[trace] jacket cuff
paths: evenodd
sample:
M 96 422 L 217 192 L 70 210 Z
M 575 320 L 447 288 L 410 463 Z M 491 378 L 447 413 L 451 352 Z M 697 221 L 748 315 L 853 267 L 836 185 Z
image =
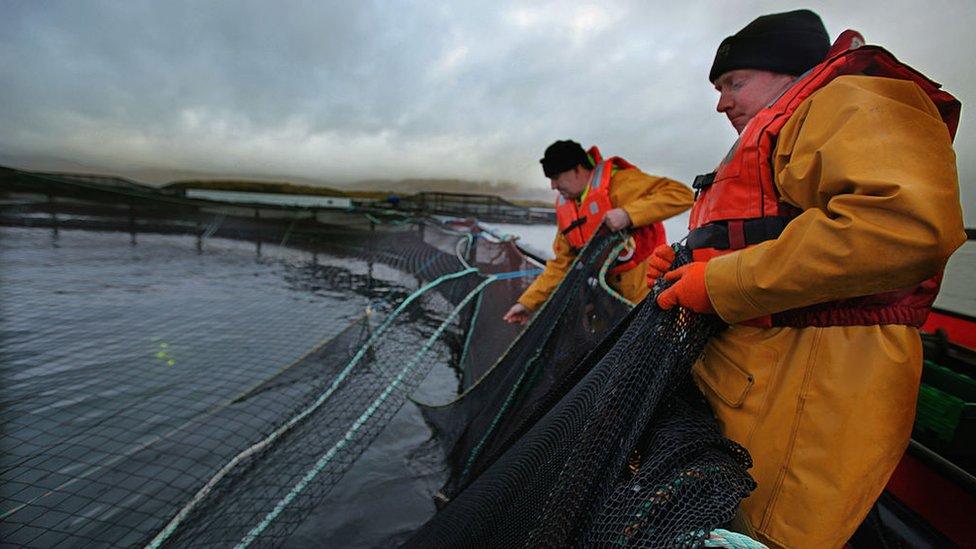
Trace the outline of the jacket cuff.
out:
M 649 218 L 649 216 L 643 215 L 644 213 L 640 207 L 636 208 L 629 205 L 619 207 L 626 212 L 631 222 L 631 228 L 635 228 L 651 224 L 652 222 Z
M 538 300 L 533 298 L 529 296 L 524 295 L 516 301 L 531 311 L 535 311 L 539 304 Z
M 768 312 L 763 310 L 748 293 L 748 275 L 743 272 L 740 265 L 742 254 L 736 252 L 716 257 L 708 261 L 705 273 L 705 283 L 708 296 L 718 315 L 728 324 L 734 324 L 749 320 L 766 315 Z

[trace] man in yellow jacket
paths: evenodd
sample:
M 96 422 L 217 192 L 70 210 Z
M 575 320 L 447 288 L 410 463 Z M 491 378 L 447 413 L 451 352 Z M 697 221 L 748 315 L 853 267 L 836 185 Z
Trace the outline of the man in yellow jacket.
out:
M 742 503 L 741 513 L 756 538 L 774 547 L 840 547 L 847 541 L 877 499 L 909 442 L 923 361 L 918 329 L 936 294 L 941 272 L 951 253 L 965 240 L 951 137 L 958 119 L 958 102 L 879 48 L 862 46 L 862 37 L 847 30 L 832 49 L 819 16 L 803 10 L 760 17 L 720 44 L 709 78 L 719 93 L 718 111 L 726 115 L 741 137 L 714 173 L 699 177 L 689 239 L 696 261 L 664 275 L 676 283 L 657 298 L 661 307 L 684 306 L 701 313 L 716 313 L 731 326 L 710 342 L 694 368 L 695 377 L 715 411 L 725 435 L 751 451 L 758 489 Z M 649 279 L 668 270 L 673 253 L 660 246 L 650 258 Z
M 533 311 L 545 302 L 563 278 L 579 250 L 602 223 L 612 230 L 638 229 L 656 225 L 655 236 L 664 242 L 663 220 L 684 212 L 691 206 L 693 196 L 690 189 L 677 181 L 647 174 L 617 156 L 604 162 L 595 146 L 588 153 L 576 141 L 564 140 L 551 144 L 540 161 L 553 189 L 561 193 L 557 203 L 557 219 L 560 225 L 553 244 L 554 258 L 547 262 L 544 270 L 503 317 L 509 323 L 525 323 Z M 630 302 L 639 302 L 646 294 L 646 253 L 625 270 L 608 275 L 608 284 Z M 608 180 L 609 185 L 600 185 L 601 176 Z M 634 238 L 655 238 L 635 233 Z

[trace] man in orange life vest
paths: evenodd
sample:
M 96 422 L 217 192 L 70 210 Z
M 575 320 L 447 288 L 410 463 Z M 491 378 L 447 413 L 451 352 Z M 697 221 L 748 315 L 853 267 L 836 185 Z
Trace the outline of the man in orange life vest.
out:
M 951 253 L 965 241 L 952 140 L 959 116 L 959 101 L 879 47 L 864 46 L 861 35 L 846 30 L 831 47 L 821 19 L 808 9 L 762 16 L 720 44 L 709 77 L 719 94 L 718 107 L 741 136 L 715 172 L 698 177 L 688 239 L 695 261 L 669 272 L 673 251 L 659 246 L 649 260 L 649 280 L 663 273 L 676 284 L 657 297 L 661 307 L 683 306 L 701 313 L 716 313 L 731 326 L 711 341 L 694 367 L 695 378 L 713 408 L 725 434 L 751 451 L 758 488 L 743 502 L 740 514 L 756 538 L 774 547 L 840 547 L 848 540 L 881 492 L 907 446 L 912 428 L 922 363 L 919 330 L 936 295 L 942 271 Z
M 692 191 L 684 185 L 668 178 L 648 175 L 618 156 L 604 160 L 596 146 L 585 152 L 580 144 L 570 140 L 555 142 L 546 149 L 541 161 L 545 176 L 551 180 L 551 188 L 560 193 L 556 206 L 558 230 L 553 246 L 555 258 L 547 262 L 544 270 L 503 317 L 509 323 L 525 323 L 533 311 L 546 301 L 562 279 L 577 253 L 602 224 L 615 231 L 630 229 L 633 245 L 626 258 L 613 267 L 608 276 L 609 285 L 631 302 L 638 302 L 649 292 L 644 282 L 646 274 L 646 259 L 655 246 L 666 242 L 662 221 L 686 210 L 692 205 Z

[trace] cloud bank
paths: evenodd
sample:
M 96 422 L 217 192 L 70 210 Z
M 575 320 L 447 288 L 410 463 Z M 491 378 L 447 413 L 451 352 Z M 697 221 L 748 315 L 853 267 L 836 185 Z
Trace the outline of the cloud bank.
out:
M 852 27 L 941 83 L 964 102 L 963 118 L 956 144 L 968 223 L 976 224 L 976 121 L 967 106 L 976 102 L 976 71 L 969 37 L 976 24 L 976 7 L 968 1 L 850 3 L 716 2 L 481 2 L 433 3 L 385 1 L 341 2 L 44 2 L 1 0 L 4 17 L 0 25 L 0 151 L 6 155 L 43 155 L 70 159 L 121 171 L 145 168 L 181 169 L 233 174 L 293 175 L 340 183 L 364 179 L 434 177 L 517 182 L 527 188 L 546 188 L 537 163 L 543 148 L 554 139 L 569 137 L 624 157 L 650 172 L 690 181 L 695 174 L 711 170 L 735 138 L 734 130 L 713 110 L 717 97 L 705 78 L 717 43 L 759 14 L 807 6 L 821 13 L 832 37 Z

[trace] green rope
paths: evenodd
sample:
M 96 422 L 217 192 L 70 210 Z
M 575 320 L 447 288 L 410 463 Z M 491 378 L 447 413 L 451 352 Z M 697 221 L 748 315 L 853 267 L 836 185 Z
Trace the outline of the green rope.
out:
M 709 533 L 708 537 L 704 542 L 704 547 L 712 547 L 730 549 L 769 549 L 766 545 L 743 534 L 733 532 L 721 529 L 716 529 Z
M 406 298 L 386 319 L 334 380 L 327 390 L 317 398 L 315 402 L 264 439 L 237 455 L 214 475 L 147 546 L 154 549 L 160 547 L 171 535 L 197 504 L 212 491 L 213 487 L 231 470 L 248 457 L 263 449 L 279 438 L 285 433 L 314 412 L 326 402 L 364 356 L 369 348 L 373 346 L 393 322 L 406 308 L 410 304 L 428 291 L 446 281 L 456 279 L 478 271 L 472 268 L 441 276 L 422 287 Z
M 389 225 L 401 225 L 413 222 L 415 218 L 401 212 L 395 212 L 392 210 L 383 210 L 383 213 L 393 216 L 400 216 L 402 219 L 395 219 L 387 221 L 377 217 L 368 212 L 363 213 L 366 218 L 373 223 L 380 225 L 388 224 Z M 350 211 L 356 211 L 353 207 Z
M 236 547 L 242 549 L 251 544 L 283 511 L 321 472 L 332 460 L 339 451 L 351 442 L 356 433 L 394 391 L 407 375 L 420 361 L 447 327 L 458 315 L 463 308 L 490 283 L 494 281 L 494 277 L 488 277 L 469 293 L 453 310 L 450 314 L 408 363 L 403 367 L 394 379 L 353 424 L 344 435 L 329 451 L 322 455 L 316 463 L 291 490 L 285 497 L 281 499 L 262 521 L 247 534 Z
M 464 238 L 459 239 L 455 246 L 455 254 L 460 263 L 467 268 L 472 268 L 467 260 L 467 256 L 471 249 L 475 236 L 469 233 L 463 235 Z M 465 250 L 463 254 L 460 250 L 461 243 L 466 243 Z
M 482 376 L 482 378 L 488 375 L 491 371 L 495 369 L 504 358 L 519 342 L 526 332 L 524 329 L 508 346 L 499 356 L 492 365 Z M 468 392 L 475 389 L 472 385 L 450 402 L 440 405 L 436 405 L 422 402 L 412 399 L 417 404 L 433 408 L 443 408 L 451 405 L 464 398 Z M 534 322 L 534 318 L 542 314 L 543 311 L 552 306 L 550 300 L 545 300 L 530 322 Z M 574 262 L 570 265 L 570 269 L 576 268 L 577 259 L 574 257 Z M 565 276 L 557 286 L 556 290 L 565 283 Z M 594 245 L 592 240 L 586 243 L 585 251 L 589 246 Z
M 608 256 L 601 268 L 598 277 L 599 285 L 612 297 L 631 308 L 637 305 L 632 302 L 619 293 L 606 282 L 606 275 L 610 267 L 616 260 L 620 252 L 627 246 L 627 240 L 625 239 L 617 244 Z
M 149 439 L 102 463 L 94 465 L 78 476 L 66 481 L 55 487 L 50 489 L 28 501 L 0 514 L 0 520 L 3 520 L 14 513 L 80 481 L 105 468 L 113 465 L 124 459 L 148 448 L 161 441 L 165 440 L 188 427 L 195 421 L 212 415 L 248 397 L 268 381 L 281 375 L 298 364 L 313 353 L 319 350 L 341 334 L 337 334 L 325 339 L 323 339 L 289 364 L 280 368 L 278 372 L 268 380 L 258 382 L 229 399 L 213 405 L 187 421 L 161 435 L 154 436 Z M 359 318 L 366 318 L 365 314 Z
M 505 400 L 483 436 L 471 451 L 460 476 L 463 481 L 470 472 L 470 468 L 481 452 L 483 447 L 494 434 L 495 428 L 514 401 L 517 394 L 527 382 L 526 377 L 533 369 L 535 363 L 541 354 L 543 347 L 539 346 L 524 366 L 521 373 L 506 396 Z M 604 263 L 599 277 L 602 279 L 607 267 L 614 259 L 625 242 L 622 242 L 615 248 Z M 570 270 L 583 268 L 579 261 L 582 251 L 574 259 L 569 268 Z M 490 372 L 517 342 L 522 336 L 521 334 L 499 358 L 488 372 Z M 555 323 L 551 323 L 542 335 L 542 340 L 547 340 L 555 327 Z M 536 319 L 550 305 L 551 301 L 547 299 L 536 315 Z M 583 249 L 585 250 L 592 246 L 597 246 L 592 238 Z M 556 291 L 566 283 L 565 275 L 557 287 Z M 568 305 L 565 300 L 561 305 L 564 309 Z
M 474 447 L 469 455 L 459 478 L 462 482 L 469 476 L 470 469 L 474 462 L 480 455 L 483 447 L 494 433 L 497 425 L 505 414 L 515 399 L 516 394 L 520 391 L 523 386 L 526 376 L 532 371 L 539 368 L 532 368 L 541 354 L 543 347 L 539 346 L 527 362 L 521 373 L 506 397 L 504 402 L 488 427 L 485 434 Z
M 474 310 L 471 317 L 471 322 L 467 329 L 467 332 L 461 356 L 458 364 L 463 369 L 469 350 L 472 337 L 480 310 L 484 295 L 483 293 L 480 293 L 476 302 Z

